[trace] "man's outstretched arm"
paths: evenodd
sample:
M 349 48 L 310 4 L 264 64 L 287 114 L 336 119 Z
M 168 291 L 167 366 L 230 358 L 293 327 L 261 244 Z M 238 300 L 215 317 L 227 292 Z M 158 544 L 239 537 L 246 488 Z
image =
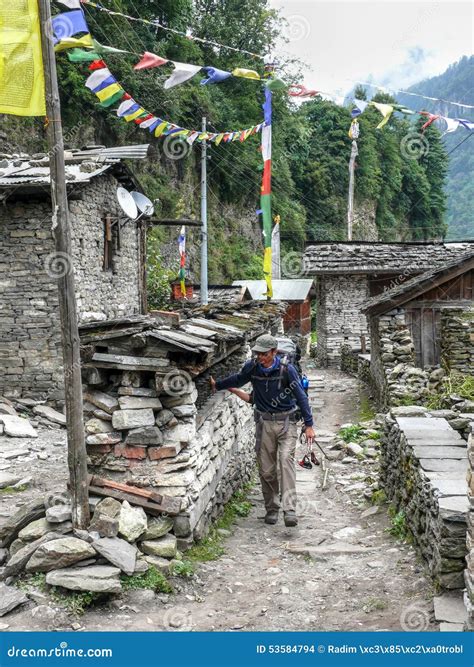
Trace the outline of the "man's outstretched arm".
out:
M 215 380 L 211 375 L 210 382 L 213 391 L 218 391 L 237 387 L 241 387 L 250 382 L 252 370 L 254 366 L 254 362 L 249 360 L 243 367 L 240 372 L 228 376 L 219 380 Z

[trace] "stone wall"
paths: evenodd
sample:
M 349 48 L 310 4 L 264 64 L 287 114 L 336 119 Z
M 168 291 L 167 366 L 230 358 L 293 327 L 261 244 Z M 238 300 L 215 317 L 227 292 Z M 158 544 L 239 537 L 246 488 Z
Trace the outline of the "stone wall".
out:
M 110 480 L 153 491 L 178 504 L 179 513 L 174 520 L 174 531 L 180 548 L 186 548 L 206 533 L 212 519 L 219 515 L 223 506 L 240 486 L 249 480 L 255 465 L 253 415 L 252 408 L 229 393 L 220 392 L 210 397 L 207 392 L 208 378 L 203 382 L 198 377 L 196 383 L 182 370 L 183 383 L 181 390 L 171 389 L 171 385 L 158 374 L 146 372 L 103 372 L 97 375 L 98 384 L 85 387 L 84 400 L 86 438 L 89 471 L 93 474 Z M 234 369 L 239 368 L 248 348 L 244 346 L 234 355 L 230 355 L 228 367 Z M 205 393 L 200 398 L 197 387 Z
M 466 590 L 464 598 L 467 610 L 467 630 L 474 631 L 474 423 L 468 442 L 468 457 L 469 467 L 467 475 L 468 490 L 469 508 L 467 523 L 468 528 L 467 535 L 467 558 L 466 556 L 467 567 L 464 573 Z
M 0 208 L 0 394 L 17 397 L 56 398 L 61 394 L 62 378 L 62 355 L 59 336 L 59 308 L 55 273 L 62 265 L 54 260 L 55 249 L 51 231 L 51 212 L 49 204 L 31 199 L 26 202 L 8 204 Z M 79 320 L 113 318 L 140 312 L 140 299 L 138 285 L 138 235 L 136 225 L 131 221 L 126 223 L 121 234 L 121 250 L 117 252 L 112 272 L 103 272 L 102 267 L 104 235 L 101 217 L 106 213 L 117 214 L 116 191 L 117 181 L 111 176 L 106 175 L 97 178 L 83 189 L 81 199 L 70 202 L 73 257 L 75 270 Z
M 443 309 L 441 312 L 441 356 L 443 365 L 451 371 L 459 372 L 465 374 L 473 374 L 474 370 L 474 304 L 469 310 L 451 309 Z
M 407 325 L 405 312 L 403 308 L 397 308 L 379 317 L 372 317 L 370 321 L 371 335 L 371 373 L 379 405 L 384 408 L 390 405 L 417 404 L 422 404 L 432 392 L 437 391 L 445 374 L 444 370 L 440 368 L 420 369 L 415 364 L 415 351 L 411 333 Z
M 115 178 L 109 175 L 105 175 L 93 180 L 83 191 L 83 200 L 70 201 L 69 206 L 71 215 L 72 245 L 75 269 L 77 306 L 80 323 L 93 319 L 113 319 L 140 313 L 139 270 L 140 266 L 139 249 L 139 237 L 137 225 L 133 220 L 125 220 L 117 202 L 116 191 L 118 184 Z M 107 213 L 121 217 L 120 249 L 116 249 L 111 270 L 103 272 L 103 227 L 102 218 Z
M 468 508 L 466 477 L 467 463 L 466 443 L 444 418 L 429 418 L 422 409 L 414 407 L 400 407 L 392 409 L 385 419 L 382 439 L 380 464 L 381 470 L 380 482 L 390 502 L 397 511 L 403 511 L 406 524 L 413 536 L 414 541 L 436 585 L 448 589 L 464 588 L 463 570 L 465 566 L 466 544 L 466 523 Z
M 316 288 L 317 292 L 316 327 L 318 336 L 317 361 L 321 366 L 334 365 L 339 365 L 341 354 L 341 346 L 347 344 L 354 348 L 360 348 L 361 343 L 360 339 L 361 335 L 367 336 L 368 330 L 366 317 L 360 312 L 359 307 L 369 296 L 369 288 L 367 276 L 321 276 L 317 278 Z

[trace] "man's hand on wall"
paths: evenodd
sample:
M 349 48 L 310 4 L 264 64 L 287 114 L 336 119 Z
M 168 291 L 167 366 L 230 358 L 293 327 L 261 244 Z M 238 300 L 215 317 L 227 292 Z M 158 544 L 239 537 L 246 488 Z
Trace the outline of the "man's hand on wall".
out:
M 216 383 L 215 379 L 211 376 L 210 375 L 209 381 L 212 393 L 215 393 L 216 391 Z

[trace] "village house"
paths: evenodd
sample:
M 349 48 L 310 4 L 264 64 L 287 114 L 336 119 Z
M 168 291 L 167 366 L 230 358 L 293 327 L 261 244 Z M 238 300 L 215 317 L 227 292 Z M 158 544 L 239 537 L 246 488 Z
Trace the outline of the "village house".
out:
M 316 279 L 316 307 L 317 361 L 321 366 L 339 365 L 341 360 L 341 347 L 347 345 L 358 351 L 369 345 L 367 317 L 359 309 L 371 297 L 377 296 L 386 290 L 404 283 L 412 277 L 457 258 L 470 248 L 474 247 L 474 243 L 392 243 L 355 241 L 336 243 L 312 243 L 307 246 L 303 260 L 305 276 Z
M 367 301 L 362 307 L 362 312 L 369 318 L 371 358 L 370 372 L 379 400 L 383 405 L 394 404 L 412 397 L 414 402 L 422 401 L 437 387 L 445 372 L 456 372 L 471 376 L 474 372 L 474 248 L 437 268 L 428 271 Z
M 0 166 L 0 394 L 12 397 L 54 399 L 61 397 L 62 371 L 57 276 L 68 270 L 70 259 L 56 254 L 51 225 L 52 218 L 49 175 L 49 157 L 40 154 L 35 156 L 1 160 Z M 117 186 L 140 191 L 140 186 L 123 159 L 144 159 L 148 152 L 148 145 L 113 148 L 94 147 L 86 150 L 65 152 L 66 174 L 69 204 L 72 254 L 75 275 L 78 323 L 94 320 L 105 320 L 146 312 L 145 259 L 146 228 L 143 222 L 127 219 L 118 205 Z
M 272 281 L 273 293 L 272 300 L 282 302 L 286 305 L 283 317 L 283 326 L 284 334 L 290 336 L 298 336 L 305 337 L 308 341 L 311 331 L 311 305 L 315 297 L 313 280 L 305 279 L 280 279 Z M 242 296 L 242 301 L 253 300 L 261 301 L 266 299 L 266 284 L 264 280 L 244 280 L 233 282 L 233 285 L 245 287 Z

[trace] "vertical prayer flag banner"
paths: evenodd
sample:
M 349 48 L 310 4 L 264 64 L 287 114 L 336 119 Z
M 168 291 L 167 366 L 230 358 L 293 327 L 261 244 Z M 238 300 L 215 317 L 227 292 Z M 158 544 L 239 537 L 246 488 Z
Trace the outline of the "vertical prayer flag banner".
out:
M 20 2 L 0 2 L 0 113 L 24 116 L 46 116 L 45 91 L 38 0 L 24 0 Z
M 185 226 L 182 226 L 180 232 L 178 240 L 180 259 L 179 279 L 180 281 L 181 292 L 183 296 L 186 296 L 185 277 L 185 262 L 186 256 L 185 251 L 186 241 L 185 230 Z
M 272 283 L 272 226 L 271 203 L 271 172 L 272 106 L 272 91 L 267 87 L 264 88 L 265 100 L 263 105 L 264 117 L 264 125 L 262 131 L 262 156 L 264 164 L 260 203 L 262 213 L 264 245 L 264 253 L 263 270 L 267 288 L 266 296 L 270 298 L 273 296 Z

